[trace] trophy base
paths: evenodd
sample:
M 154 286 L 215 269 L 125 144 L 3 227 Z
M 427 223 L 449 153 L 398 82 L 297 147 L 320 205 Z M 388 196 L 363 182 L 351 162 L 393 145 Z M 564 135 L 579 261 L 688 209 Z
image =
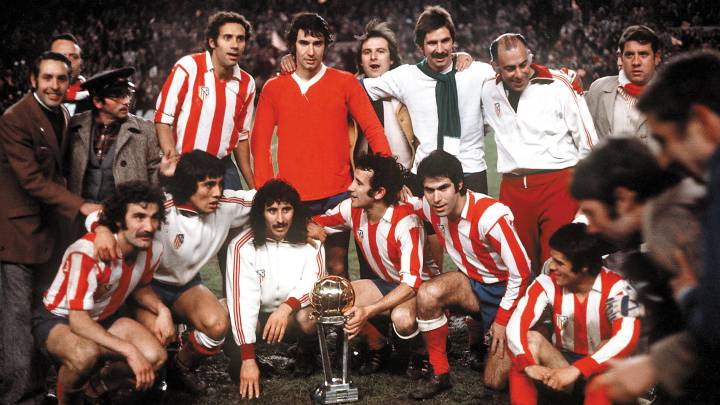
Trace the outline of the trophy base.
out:
M 358 401 L 359 398 L 358 389 L 352 385 L 352 383 L 345 384 L 339 383 L 340 384 L 322 385 L 322 384 L 315 388 L 312 394 L 313 401 L 318 404 L 335 404 L 353 402 Z

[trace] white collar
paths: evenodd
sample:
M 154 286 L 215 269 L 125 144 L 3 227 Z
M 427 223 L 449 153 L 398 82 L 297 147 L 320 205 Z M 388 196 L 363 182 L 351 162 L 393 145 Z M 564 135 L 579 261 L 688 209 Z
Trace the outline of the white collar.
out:
M 308 91 L 310 87 L 319 81 L 324 75 L 327 69 L 325 65 L 321 63 L 321 68 L 313 77 L 308 80 L 302 78 L 295 72 L 291 75 L 292 77 L 298 85 L 303 95 Z

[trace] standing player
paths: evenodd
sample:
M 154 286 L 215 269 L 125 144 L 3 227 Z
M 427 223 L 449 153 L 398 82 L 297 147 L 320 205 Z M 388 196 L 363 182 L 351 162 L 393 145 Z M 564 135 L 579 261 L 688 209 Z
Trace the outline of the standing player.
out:
M 194 329 L 189 333 L 189 337 L 169 364 L 170 377 L 176 379 L 185 388 L 194 393 L 203 392 L 208 386 L 193 373 L 203 360 L 220 352 L 229 325 L 227 309 L 203 283 L 199 271 L 213 257 L 217 255 L 231 228 L 236 228 L 247 224 L 254 191 L 232 190 L 223 190 L 223 174 L 226 168 L 219 159 L 205 152 L 197 150 L 181 156 L 173 175 L 165 182 L 168 194 L 165 204 L 167 223 L 157 235 L 164 248 L 164 254 L 151 285 L 155 291 L 172 311 L 175 319 L 186 320 Z M 100 226 L 95 230 L 98 235 L 96 242 L 101 259 L 113 259 L 113 249 L 109 249 L 114 240 L 104 227 Z M 155 314 L 140 310 L 137 317 L 146 327 L 155 323 Z M 170 175 L 171 168 L 162 174 Z M 94 215 L 88 219 L 91 224 L 94 220 Z
M 256 185 L 261 186 L 275 176 L 270 147 L 274 130 L 277 126 L 277 177 L 285 179 L 297 189 L 310 215 L 322 214 L 347 197 L 346 190 L 350 183 L 350 159 L 348 135 L 348 115 L 352 116 L 362 129 L 373 151 L 390 156 L 390 150 L 382 127 L 363 89 L 352 74 L 327 67 L 323 63 L 326 48 L 334 40 L 327 23 L 321 16 L 313 13 L 300 13 L 294 16 L 286 37 L 297 68 L 292 75 L 281 75 L 267 81 L 261 94 L 252 134 L 252 149 Z M 328 238 L 326 243 L 330 273 L 345 274 L 349 234 L 345 232 Z
M 640 25 L 633 25 L 624 30 L 619 40 L 617 55 L 621 68 L 618 76 L 609 76 L 601 78 L 592 83 L 585 97 L 599 139 L 621 136 L 634 136 L 646 143 L 651 140 L 650 131 L 645 118 L 635 107 L 639 96 L 654 76 L 656 68 L 660 62 L 660 40 L 653 30 L 648 27 Z
M 448 12 L 439 6 L 425 8 L 418 18 L 415 30 L 415 43 L 425 58 L 416 65 L 403 65 L 376 78 L 365 78 L 363 83 L 370 97 L 375 100 L 391 97 L 398 100 L 407 106 L 418 143 L 413 165 L 413 172 L 422 159 L 435 149 L 446 150 L 459 158 L 462 163 L 464 176 L 463 181 L 470 190 L 487 193 L 486 164 L 484 158 L 484 132 L 479 89 L 485 79 L 493 75 L 491 67 L 487 63 L 474 62 L 465 70 L 458 72 L 452 57 L 452 52 L 455 41 L 455 26 Z
M 425 235 L 422 223 L 410 205 L 399 203 L 399 194 L 403 184 L 403 168 L 394 158 L 373 154 L 361 156 L 356 162 L 353 181 L 348 189 L 350 197 L 324 215 L 313 217 L 314 221 L 333 230 L 352 230 L 360 250 L 366 259 L 375 276 L 371 279 L 357 280 L 352 282 L 356 295 L 355 306 L 346 312 L 352 317 L 346 322 L 346 330 L 351 338 L 367 328 L 366 322 L 377 316 L 390 316 L 395 333 L 400 339 L 408 341 L 418 336 L 415 295 L 422 281 L 429 279 L 431 275 L 424 272 L 422 251 Z M 368 336 L 368 344 L 371 352 L 360 370 L 360 374 L 371 374 L 380 368 L 384 359 L 385 340 Z M 413 356 L 410 368 L 412 373 L 420 365 L 417 356 Z
M 184 56 L 174 66 L 157 101 L 155 120 L 157 133 L 161 149 L 167 157 L 200 149 L 220 158 L 225 166 L 225 189 L 238 190 L 242 188 L 237 169 L 230 155 L 234 153 L 239 168 L 250 189 L 254 188 L 250 164 L 248 138 L 254 107 L 255 83 L 253 77 L 239 67 L 238 63 L 244 53 L 246 42 L 251 34 L 251 25 L 243 16 L 235 12 L 221 11 L 210 16 L 205 32 L 207 52 Z
M 491 346 L 484 374 L 484 383 L 495 389 L 504 386 L 510 366 L 509 360 L 505 355 L 505 327 L 516 305 L 530 281 L 530 263 L 512 225 L 513 215 L 507 207 L 485 194 L 468 192 L 463 182 L 463 173 L 460 161 L 448 152 L 438 150 L 431 153 L 418 165 L 418 175 L 424 189 L 424 199 L 415 201 L 417 211 L 421 218 L 431 222 L 447 253 L 460 271 L 444 273 L 422 284 L 417 295 L 418 326 L 423 336 L 435 374 L 409 395 L 415 399 L 427 399 L 451 387 L 446 347 L 448 332 L 446 309 L 457 309 L 481 318 L 484 330 L 491 338 Z
M 90 397 L 97 397 L 132 383 L 137 390 L 150 389 L 154 380 L 154 372 L 165 362 L 166 353 L 162 345 L 174 332 L 171 313 L 149 286 L 163 253 L 163 246 L 153 238 L 164 219 L 162 191 L 140 182 L 131 182 L 120 185 L 116 193 L 107 199 L 99 223 L 110 229 L 117 239 L 117 248 L 123 255 L 114 265 L 94 259 L 93 234 L 88 234 L 71 245 L 65 252 L 63 261 L 50 288 L 44 294 L 43 307 L 37 309 L 33 322 L 33 333 L 36 341 L 42 350 L 61 365 L 58 372 L 57 395 L 59 404 L 75 404 L 83 388 Z M 142 307 L 156 315 L 156 321 L 147 329 L 137 322 L 123 315 L 125 300 L 130 296 Z
M 549 267 L 551 274 L 538 276 L 519 303 L 507 326 L 508 346 L 513 357 L 513 368 L 510 375 L 510 391 L 512 404 L 537 404 L 537 392 L 533 380 L 555 390 L 573 391 L 573 387 L 582 393 L 580 384 L 605 369 L 609 360 L 630 355 L 636 347 L 640 329 L 639 320 L 629 317 L 619 317 L 611 322 L 605 315 L 606 300 L 626 293 L 627 285 L 618 274 L 601 267 L 602 256 L 597 238 L 587 233 L 585 224 L 574 223 L 563 226 L 550 238 L 551 256 Z M 554 329 L 552 343 L 538 332 L 530 330 L 541 316 L 548 305 L 552 308 Z M 591 391 L 587 391 L 585 398 L 586 405 L 596 398 Z
M 483 116 L 494 131 L 498 153 L 498 172 L 503 174 L 500 190 L 500 201 L 508 206 L 516 217 L 516 228 L 536 272 L 549 256 L 548 239 L 561 226 L 572 221 L 577 211 L 577 205 L 567 191 L 572 169 L 578 161 L 589 153 L 597 138 L 590 114 L 583 98 L 580 84 L 564 73 L 532 63 L 532 55 L 523 36 L 519 34 L 503 34 L 491 43 L 490 52 L 498 77 L 485 81 L 482 91 Z
M 315 322 L 310 316 L 309 295 L 316 281 L 324 275 L 324 251 L 321 245 L 317 248 L 308 243 L 306 227 L 307 219 L 296 190 L 282 180 L 272 179 L 257 191 L 250 213 L 250 228 L 234 238 L 228 251 L 228 269 L 226 273 L 227 300 L 235 343 L 240 346 L 241 364 L 239 386 L 241 398 L 260 398 L 260 372 L 255 357 L 256 332 L 262 328 L 262 338 L 269 343 L 281 342 L 287 332 L 297 328 L 304 336 L 300 336 L 297 348 L 296 375 L 305 374 L 304 366 L 312 366 L 306 358 L 308 353 L 313 353 L 310 347 L 317 345 Z M 232 358 L 231 363 L 240 359 Z

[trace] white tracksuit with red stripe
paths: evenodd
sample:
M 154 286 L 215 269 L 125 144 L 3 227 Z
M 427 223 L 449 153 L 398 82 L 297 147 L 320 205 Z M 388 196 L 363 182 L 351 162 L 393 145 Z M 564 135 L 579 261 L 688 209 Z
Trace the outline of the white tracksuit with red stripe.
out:
M 494 320 L 500 325 L 506 325 L 516 305 L 518 299 L 522 296 L 530 282 L 530 263 L 525 251 L 512 225 L 513 215 L 507 206 L 484 194 L 467 191 L 466 202 L 460 217 L 453 222 L 447 217 L 440 217 L 434 213 L 426 199 L 411 198 L 411 200 L 419 216 L 424 220 L 430 222 L 444 246 L 445 250 L 459 270 L 475 281 L 488 284 L 507 281 L 507 287 Z
M 548 304 L 552 307 L 554 328 L 553 343 L 560 349 L 586 356 L 572 364 L 587 378 L 604 370 L 609 360 L 630 355 L 635 349 L 639 333 L 639 320 L 629 317 L 619 318 L 611 323 L 604 312 L 607 298 L 625 294 L 627 284 L 618 274 L 603 268 L 597 276 L 591 290 L 584 301 L 580 302 L 572 292 L 558 286 L 553 275 L 539 275 L 519 303 L 507 326 L 507 341 L 514 362 L 521 370 L 528 366 L 537 364 L 529 350 L 527 335 L 529 330 L 539 319 Z
M 377 224 L 370 224 L 365 210 L 360 208 L 351 208 L 351 199 L 346 199 L 325 214 L 316 216 L 313 220 L 326 228 L 331 233 L 335 230 L 353 230 L 354 236 L 361 250 L 374 273 L 384 281 L 396 284 L 403 283 L 416 290 L 422 281 L 427 280 L 436 275 L 423 268 L 423 247 L 425 234 L 421 220 L 415 213 L 412 206 L 402 203 L 390 206 Z
M 58 316 L 68 317 L 71 310 L 87 311 L 93 320 L 102 320 L 112 315 L 136 288 L 150 283 L 163 255 L 163 246 L 155 239 L 149 249 L 139 251 L 133 263 L 127 263 L 121 257 L 115 265 L 94 259 L 94 234 L 88 234 L 69 246 L 65 252 L 61 265 L 51 285 L 44 295 L 43 302 L 48 311 Z
M 521 170 L 557 170 L 575 166 L 579 160 L 588 154 L 598 139 L 590 113 L 582 94 L 582 90 L 571 71 L 552 70 L 540 65 L 531 65 L 537 74 L 520 96 L 516 113 L 508 100 L 503 83 L 499 78 L 487 79 L 483 85 L 482 94 L 483 115 L 485 122 L 493 128 L 497 145 L 498 158 L 497 167 L 499 173 L 512 173 Z
M 232 329 L 236 343 L 242 347 L 243 359 L 248 358 L 247 353 L 254 353 L 252 346 L 256 340 L 256 329 L 260 312 L 271 313 L 282 303 L 287 303 L 294 311 L 309 305 L 309 295 L 316 281 L 325 275 L 324 250 L 321 244 L 317 249 L 308 243 L 294 244 L 283 241 L 279 242 L 268 238 L 262 247 L 255 247 L 253 231 L 248 229 L 232 240 L 228 248 L 226 280 L 226 294 Z
M 216 256 L 226 239 L 231 228 L 240 227 L 247 224 L 255 190 L 225 190 L 220 200 L 220 204 L 217 210 L 208 214 L 198 213 L 188 204 L 176 204 L 170 194 L 166 194 L 166 200 L 164 205 L 166 214 L 166 221 L 156 233 L 155 240 L 160 240 L 164 248 L 163 258 L 154 278 L 163 283 L 175 286 L 183 286 L 193 279 L 208 261 Z M 89 230 L 93 230 L 97 222 L 99 212 L 93 212 L 86 218 L 86 225 Z

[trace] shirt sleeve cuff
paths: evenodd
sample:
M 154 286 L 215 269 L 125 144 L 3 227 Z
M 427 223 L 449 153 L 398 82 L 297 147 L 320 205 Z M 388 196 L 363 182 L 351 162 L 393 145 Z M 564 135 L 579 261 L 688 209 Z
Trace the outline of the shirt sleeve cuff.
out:
M 293 297 L 289 297 L 284 303 L 290 306 L 294 312 L 299 310 L 301 307 L 301 303 L 297 298 Z
M 512 311 L 507 310 L 503 308 L 498 308 L 495 318 L 495 322 L 502 326 L 507 326 L 507 324 L 512 314 Z
M 527 367 L 537 364 L 531 354 L 522 354 L 517 356 L 514 359 L 515 364 L 517 365 L 520 370 L 524 370 Z
M 573 365 L 580 370 L 580 371 L 586 379 L 601 371 L 604 367 L 600 364 L 595 361 L 591 356 L 587 356 L 573 363 Z
M 254 344 L 243 344 L 240 346 L 241 352 L 241 359 L 244 360 L 255 359 L 255 351 Z

